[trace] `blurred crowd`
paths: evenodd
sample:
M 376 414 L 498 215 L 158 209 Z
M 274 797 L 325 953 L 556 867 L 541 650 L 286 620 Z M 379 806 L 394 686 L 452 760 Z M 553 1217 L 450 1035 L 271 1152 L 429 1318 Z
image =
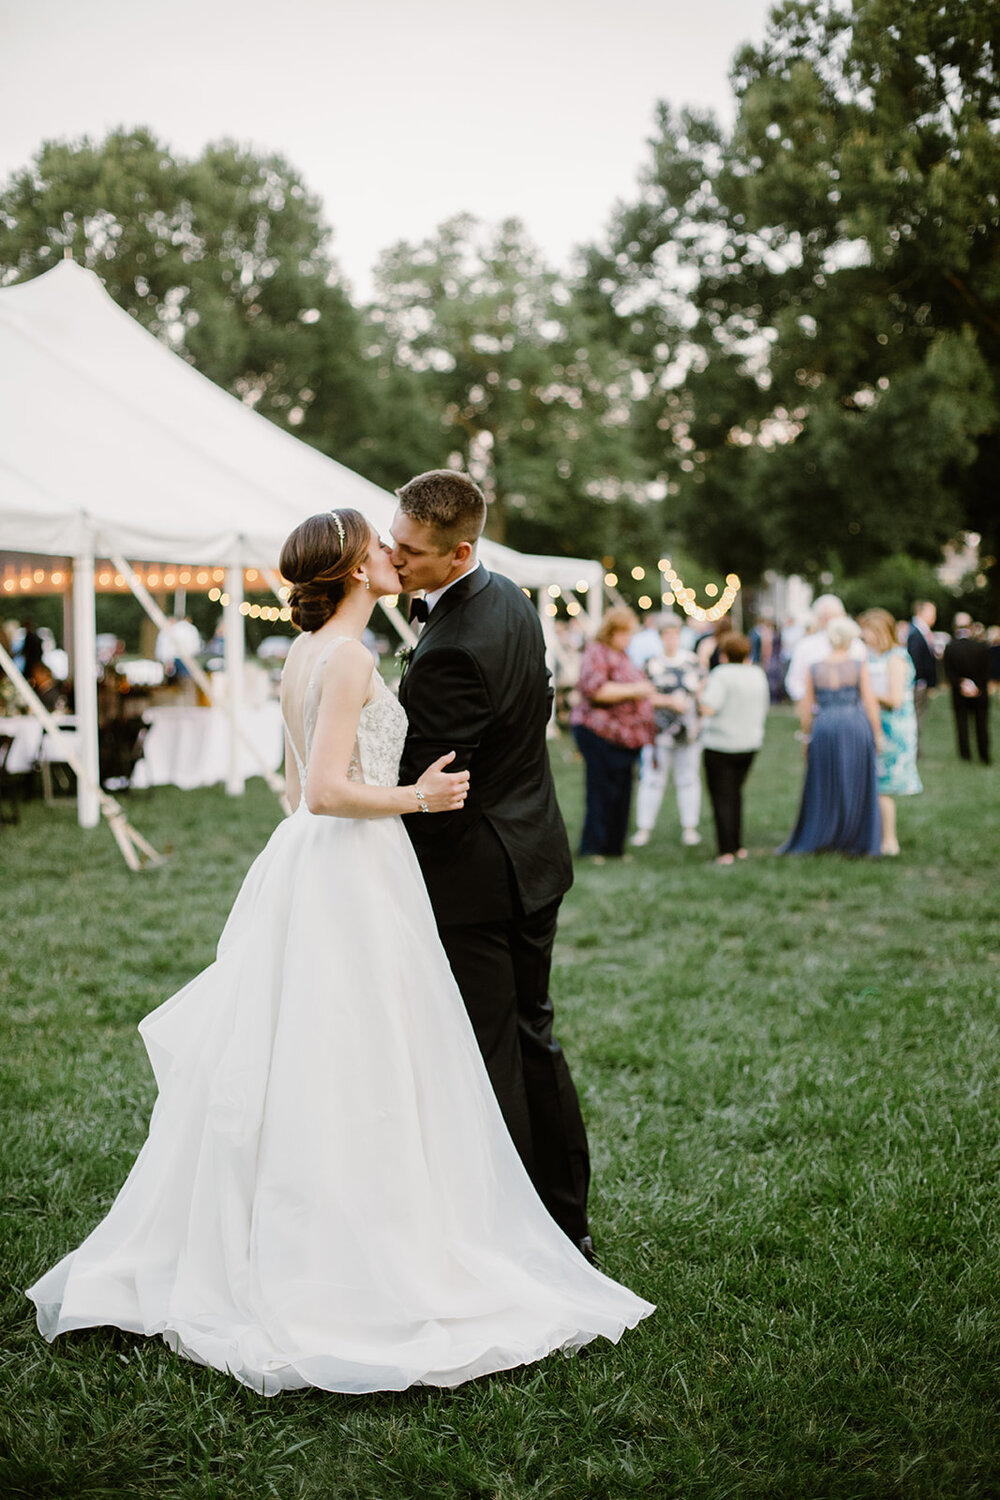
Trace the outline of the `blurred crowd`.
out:
M 987 631 L 962 612 L 955 615 L 950 635 L 938 631 L 934 603 L 916 600 L 910 620 L 897 621 L 886 609 L 870 608 L 852 620 L 838 597 L 827 594 L 815 600 L 809 621 L 779 627 L 763 613 L 745 635 L 727 616 L 706 630 L 669 611 L 643 624 L 625 605 L 607 610 L 591 640 L 576 620 L 557 625 L 557 706 L 571 730 L 584 765 L 585 795 L 579 854 L 598 864 L 649 843 L 672 779 L 681 844 L 699 845 L 703 787 L 714 821 L 716 863 L 723 866 L 748 858 L 743 832 L 743 794 L 774 705 L 790 701 L 798 714 L 805 769 L 797 822 L 778 852 L 790 855 L 830 851 L 869 856 L 898 856 L 897 799 L 920 794 L 920 730 L 930 697 L 941 689 L 949 694 L 959 757 L 990 765 L 990 698 L 1000 682 L 1000 629 Z
M 809 621 L 778 624 L 763 611 L 744 635 L 726 616 L 707 629 L 669 611 L 640 623 L 625 605 L 607 610 L 591 639 L 579 619 L 556 622 L 556 715 L 570 727 L 585 768 L 585 806 L 579 853 L 599 863 L 650 842 L 672 781 L 681 844 L 700 845 L 703 793 L 711 807 L 718 865 L 748 858 L 743 832 L 743 796 L 773 706 L 789 701 L 798 712 L 806 769 L 796 825 L 778 852 L 794 854 L 832 850 L 861 855 L 899 855 L 896 802 L 923 790 L 918 768 L 921 725 L 931 696 L 942 690 L 950 697 L 958 755 L 990 765 L 990 705 L 1000 679 L 1000 628 L 985 629 L 963 613 L 955 614 L 950 634 L 939 631 L 934 603 L 916 600 L 909 620 L 896 621 L 885 609 L 871 608 L 851 620 L 836 595 L 817 598 Z M 224 667 L 224 623 L 221 615 L 213 639 L 203 640 L 190 619 L 177 616 L 158 635 L 152 659 L 130 659 L 114 635 L 97 636 L 99 721 L 102 763 L 127 776 L 141 751 L 140 719 L 152 704 L 208 704 L 191 677 L 187 662 L 196 661 L 211 673 Z M 48 629 L 25 619 L 0 622 L 6 648 L 47 709 L 72 715 L 74 698 L 68 656 Z M 260 642 L 256 661 L 248 662 L 244 696 L 251 705 L 276 691 L 289 636 L 272 636 Z M 10 681 L 0 672 L 0 717 L 25 711 Z M 370 637 L 368 644 L 376 656 L 389 644 Z

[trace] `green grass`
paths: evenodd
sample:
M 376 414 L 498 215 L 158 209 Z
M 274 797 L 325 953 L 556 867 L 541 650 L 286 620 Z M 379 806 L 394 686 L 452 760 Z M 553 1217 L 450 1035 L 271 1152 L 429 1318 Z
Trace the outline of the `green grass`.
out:
M 563 910 L 554 986 L 560 1027 L 590 1123 L 594 1161 L 593 1225 L 606 1268 L 658 1304 L 656 1315 L 621 1341 L 458 1388 L 352 1398 L 311 1391 L 264 1401 L 219 1374 L 177 1360 L 162 1344 L 96 1329 L 44 1344 L 22 1289 L 92 1227 L 112 1199 L 143 1137 L 153 1089 L 135 1024 L 208 960 L 240 878 L 276 820 L 276 804 L 258 781 L 238 803 L 216 790 L 133 797 L 136 826 L 173 855 L 166 869 L 130 876 L 106 830 L 78 831 L 71 810 L 28 805 L 19 829 L 0 828 L 2 1351 L 0 1355 L 0 1496 L 348 1500 L 621 1500 L 630 1496 L 858 1500 L 862 1497 L 992 1497 L 1000 1494 L 1000 932 L 997 925 L 998 774 L 955 759 L 946 702 L 932 704 L 923 769 L 927 792 L 900 805 L 901 861 L 779 860 L 770 853 L 792 825 L 803 767 L 788 713 L 776 714 L 746 790 L 748 864 L 714 868 L 706 805 L 701 849 L 682 849 L 670 794 L 652 843 L 628 864 L 581 867 Z M 581 770 L 564 742 L 553 755 L 570 830 L 579 828 Z

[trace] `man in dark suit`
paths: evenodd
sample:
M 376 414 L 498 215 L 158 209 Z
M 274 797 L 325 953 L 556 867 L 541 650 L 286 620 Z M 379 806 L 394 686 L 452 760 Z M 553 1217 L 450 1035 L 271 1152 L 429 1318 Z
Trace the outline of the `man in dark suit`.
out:
M 931 601 L 916 601 L 913 606 L 913 614 L 906 640 L 907 649 L 914 666 L 914 704 L 919 734 L 931 692 L 938 685 L 937 663 L 932 632 L 936 619 L 936 605 Z
M 400 771 L 402 781 L 449 750 L 456 752 L 451 770 L 471 770 L 470 796 L 460 813 L 405 819 L 425 879 L 440 933 L 510 1133 L 540 1197 L 555 1220 L 588 1258 L 593 1257 L 586 1212 L 589 1164 L 586 1134 L 569 1069 L 552 1031 L 553 1013 L 548 987 L 559 903 L 573 880 L 569 843 L 555 796 L 545 740 L 551 699 L 540 621 L 519 587 L 479 564 L 475 549 L 487 515 L 484 496 L 469 476 L 442 469 L 419 476 L 399 490 L 391 556 L 405 593 L 425 592 L 426 622 L 404 672 L 399 696 L 410 723 Z
M 990 652 L 986 641 L 973 637 L 971 616 L 963 612 L 956 614 L 953 624 L 953 639 L 946 645 L 943 655 L 943 664 L 951 689 L 959 752 L 961 759 L 971 760 L 969 736 L 969 716 L 974 720 L 979 759 L 983 764 L 990 765 L 989 729 L 989 700 Z

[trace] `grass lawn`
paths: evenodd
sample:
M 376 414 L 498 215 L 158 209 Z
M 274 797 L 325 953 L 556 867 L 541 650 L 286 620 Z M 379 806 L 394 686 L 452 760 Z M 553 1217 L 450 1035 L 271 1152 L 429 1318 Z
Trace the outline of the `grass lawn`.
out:
M 582 867 L 563 909 L 554 985 L 560 1030 L 584 1103 L 594 1154 L 593 1228 L 606 1269 L 658 1304 L 658 1313 L 622 1341 L 459 1387 L 357 1398 L 310 1392 L 263 1400 L 221 1375 L 180 1361 L 161 1344 L 98 1329 L 43 1343 L 22 1289 L 87 1233 L 108 1206 L 144 1136 L 153 1088 L 135 1023 L 208 961 L 240 879 L 277 819 L 276 803 L 258 780 L 239 803 L 217 790 L 134 795 L 130 811 L 139 829 L 173 856 L 164 869 L 131 876 L 106 829 L 79 832 L 71 810 L 27 805 L 19 828 L 0 828 L 0 1045 L 2 1314 L 0 1357 L 0 1496 L 315 1500 L 617 1500 L 632 1496 L 797 1499 L 1000 1496 L 1000 932 L 997 921 L 1000 774 L 955 759 L 947 701 L 932 704 L 922 767 L 927 792 L 900 805 L 901 860 L 855 863 L 831 856 L 789 862 L 770 854 L 793 823 L 803 766 L 788 712 L 777 712 L 747 787 L 748 863 L 714 868 L 706 802 L 701 848 L 682 850 L 670 792 L 652 843 L 627 864 Z M 579 829 L 581 770 L 564 740 L 552 752 L 570 831 Z

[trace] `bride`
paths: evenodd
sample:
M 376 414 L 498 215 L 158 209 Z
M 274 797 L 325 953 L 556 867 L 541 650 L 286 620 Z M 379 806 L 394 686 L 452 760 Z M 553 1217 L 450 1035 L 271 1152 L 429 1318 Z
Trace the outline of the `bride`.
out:
M 454 811 L 465 801 L 469 773 L 449 773 L 446 754 L 408 787 L 395 784 L 407 720 L 360 640 L 376 600 L 399 589 L 387 552 L 361 513 L 344 509 L 308 519 L 286 541 L 281 560 L 300 634 L 289 652 L 282 687 L 291 816 L 279 826 L 249 872 L 224 928 L 215 962 L 139 1025 L 159 1087 L 146 1142 L 109 1213 L 88 1238 L 29 1289 L 44 1337 L 102 1324 L 162 1338 L 183 1356 L 233 1375 L 263 1395 L 308 1386 L 355 1393 L 425 1384 L 447 1386 L 624 1332 L 654 1308 L 590 1266 L 544 1210 L 509 1139 L 450 969 L 400 813 Z

